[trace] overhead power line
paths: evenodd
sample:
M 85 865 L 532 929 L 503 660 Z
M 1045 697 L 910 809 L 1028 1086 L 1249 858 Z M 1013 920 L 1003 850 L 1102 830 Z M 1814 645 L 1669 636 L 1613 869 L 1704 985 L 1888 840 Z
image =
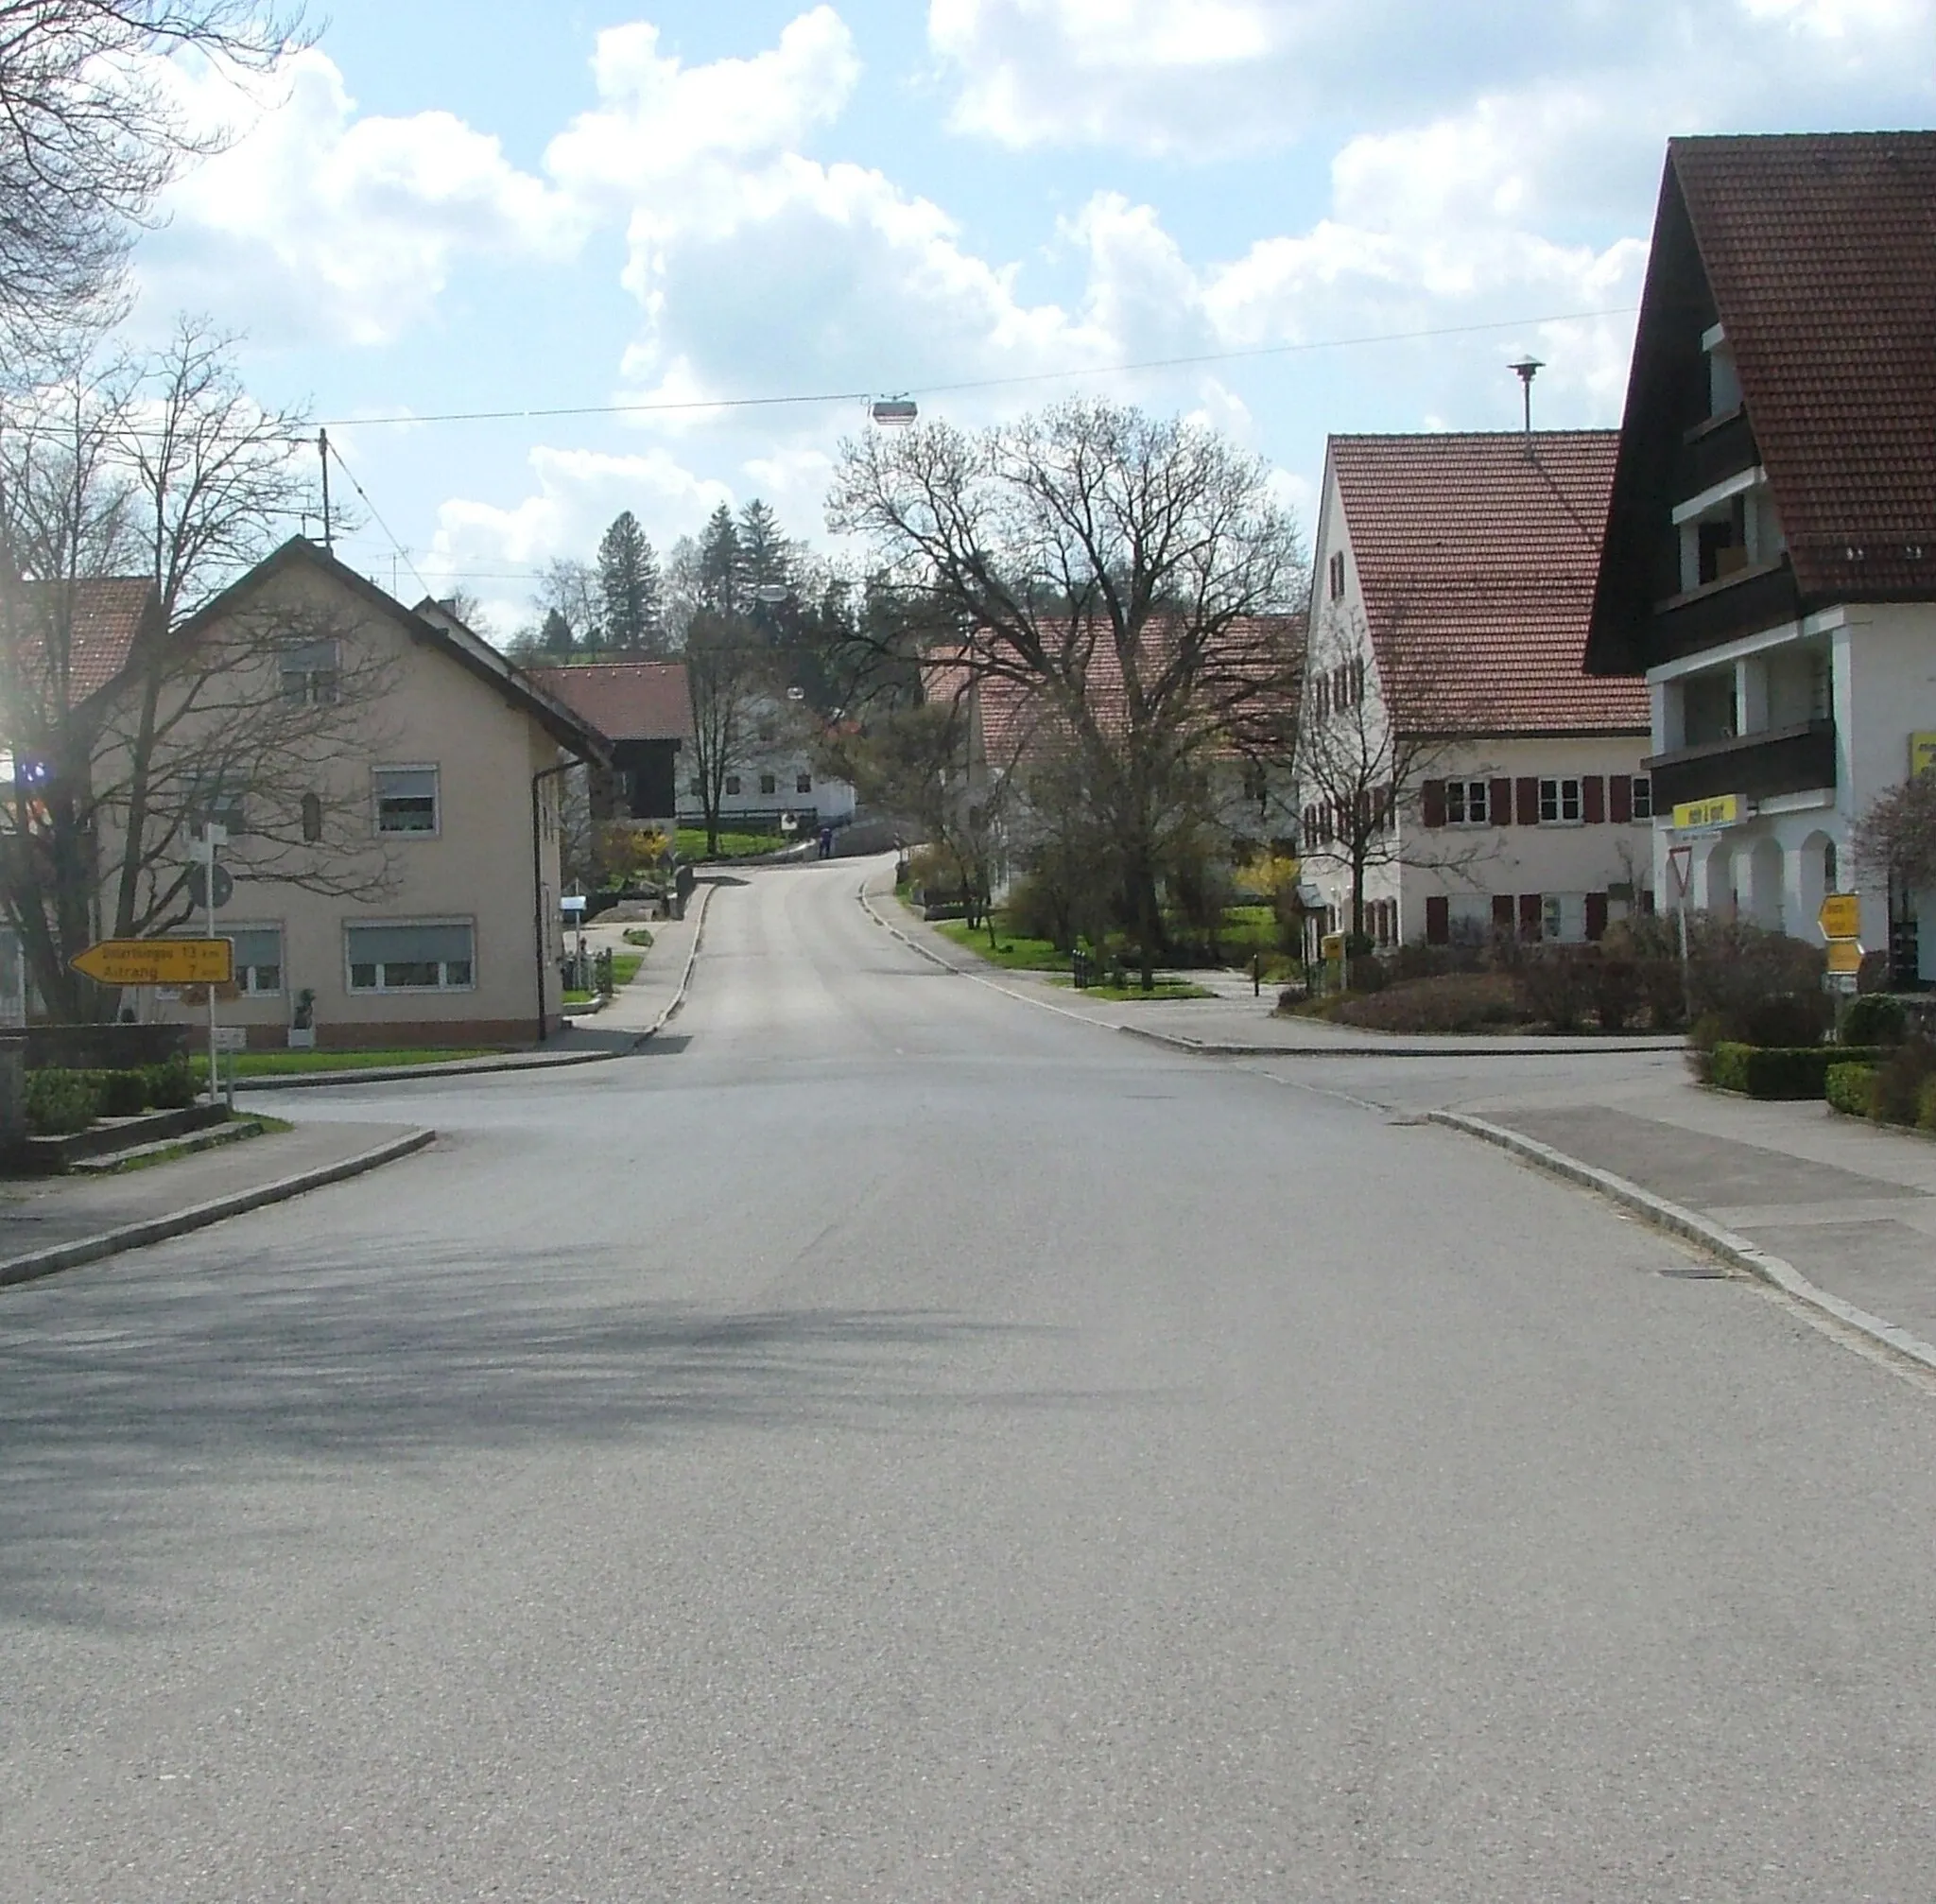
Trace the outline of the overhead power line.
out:
M 1633 315 L 1636 307 L 1629 306 L 1550 314 L 1482 322 L 1207 352 L 1107 365 L 1084 366 L 896 389 L 908 396 L 931 397 L 1305 354 L 1379 344 L 1426 340 Z M 868 389 L 739 397 L 675 399 L 586 405 L 390 414 L 326 419 L 326 428 L 480 422 L 540 421 L 587 417 L 815 407 L 867 402 L 879 392 Z

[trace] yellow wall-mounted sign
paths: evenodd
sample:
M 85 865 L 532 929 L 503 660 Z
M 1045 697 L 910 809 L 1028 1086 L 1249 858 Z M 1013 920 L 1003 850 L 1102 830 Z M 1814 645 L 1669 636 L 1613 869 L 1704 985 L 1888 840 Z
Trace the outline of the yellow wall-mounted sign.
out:
M 1739 822 L 1740 796 L 1731 793 L 1696 801 L 1677 804 L 1672 810 L 1672 827 L 1678 831 L 1714 831 L 1733 826 Z
M 1321 957 L 1326 961 L 1341 959 L 1344 951 L 1345 936 L 1342 932 L 1324 934 L 1321 941 Z
M 1910 772 L 1911 777 L 1936 766 L 1936 732 L 1912 733 L 1910 736 Z

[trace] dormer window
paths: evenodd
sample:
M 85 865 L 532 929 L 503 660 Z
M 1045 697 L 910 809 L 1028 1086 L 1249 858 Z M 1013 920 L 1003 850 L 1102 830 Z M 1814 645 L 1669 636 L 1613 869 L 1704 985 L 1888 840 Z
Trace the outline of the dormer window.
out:
M 1703 334 L 1703 346 L 1707 361 L 1709 401 L 1708 415 L 1714 418 L 1724 417 L 1741 406 L 1742 396 L 1732 348 L 1727 341 L 1723 327 L 1718 323 Z

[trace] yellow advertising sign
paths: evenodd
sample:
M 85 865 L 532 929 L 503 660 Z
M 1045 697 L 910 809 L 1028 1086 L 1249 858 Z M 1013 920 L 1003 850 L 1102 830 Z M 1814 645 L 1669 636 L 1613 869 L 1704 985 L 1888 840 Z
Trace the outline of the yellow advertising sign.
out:
M 1864 948 L 1858 940 L 1839 939 L 1831 942 L 1827 948 L 1827 970 L 1832 975 L 1843 976 L 1854 975 L 1859 972 L 1864 956 Z
M 1858 895 L 1851 892 L 1825 895 L 1818 911 L 1818 925 L 1824 937 L 1831 942 L 1859 939 L 1860 924 L 1860 904 Z
M 233 979 L 233 941 L 225 939 L 181 939 L 112 940 L 95 944 L 71 961 L 73 967 L 104 985 L 121 987 L 152 985 L 229 984 Z
M 1936 766 L 1936 732 L 1912 733 L 1910 736 L 1910 772 L 1911 777 Z
M 1672 810 L 1672 827 L 1678 831 L 1705 831 L 1718 830 L 1737 824 L 1739 818 L 1739 797 L 1735 794 L 1723 794 L 1698 801 L 1677 804 Z
M 1341 959 L 1343 955 L 1345 936 L 1342 932 L 1323 935 L 1321 941 L 1321 958 L 1326 961 Z

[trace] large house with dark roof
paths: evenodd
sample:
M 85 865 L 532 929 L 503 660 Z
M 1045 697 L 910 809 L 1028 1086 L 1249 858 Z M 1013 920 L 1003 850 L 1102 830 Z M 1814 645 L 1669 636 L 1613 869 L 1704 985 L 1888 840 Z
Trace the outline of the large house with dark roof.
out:
M 1311 956 L 1321 934 L 1359 928 L 1376 945 L 1477 938 L 1502 930 L 1529 940 L 1596 940 L 1613 919 L 1651 903 L 1651 785 L 1641 764 L 1648 744 L 1648 701 L 1637 682 L 1585 677 L 1581 666 L 1616 445 L 1613 431 L 1335 436 L 1329 441 L 1317 531 L 1297 777 L 1304 880 L 1312 889 Z
M 1692 903 L 1809 937 L 1824 892 L 1859 890 L 1863 943 L 1890 951 L 1899 982 L 1936 980 L 1936 895 L 1892 892 L 1850 865 L 1850 827 L 1868 805 L 1936 750 L 1936 132 L 1675 139 L 1667 155 L 1584 662 L 1597 679 L 1643 678 L 1650 688 L 1657 882 L 1668 893 L 1670 856 L 1687 865 Z

